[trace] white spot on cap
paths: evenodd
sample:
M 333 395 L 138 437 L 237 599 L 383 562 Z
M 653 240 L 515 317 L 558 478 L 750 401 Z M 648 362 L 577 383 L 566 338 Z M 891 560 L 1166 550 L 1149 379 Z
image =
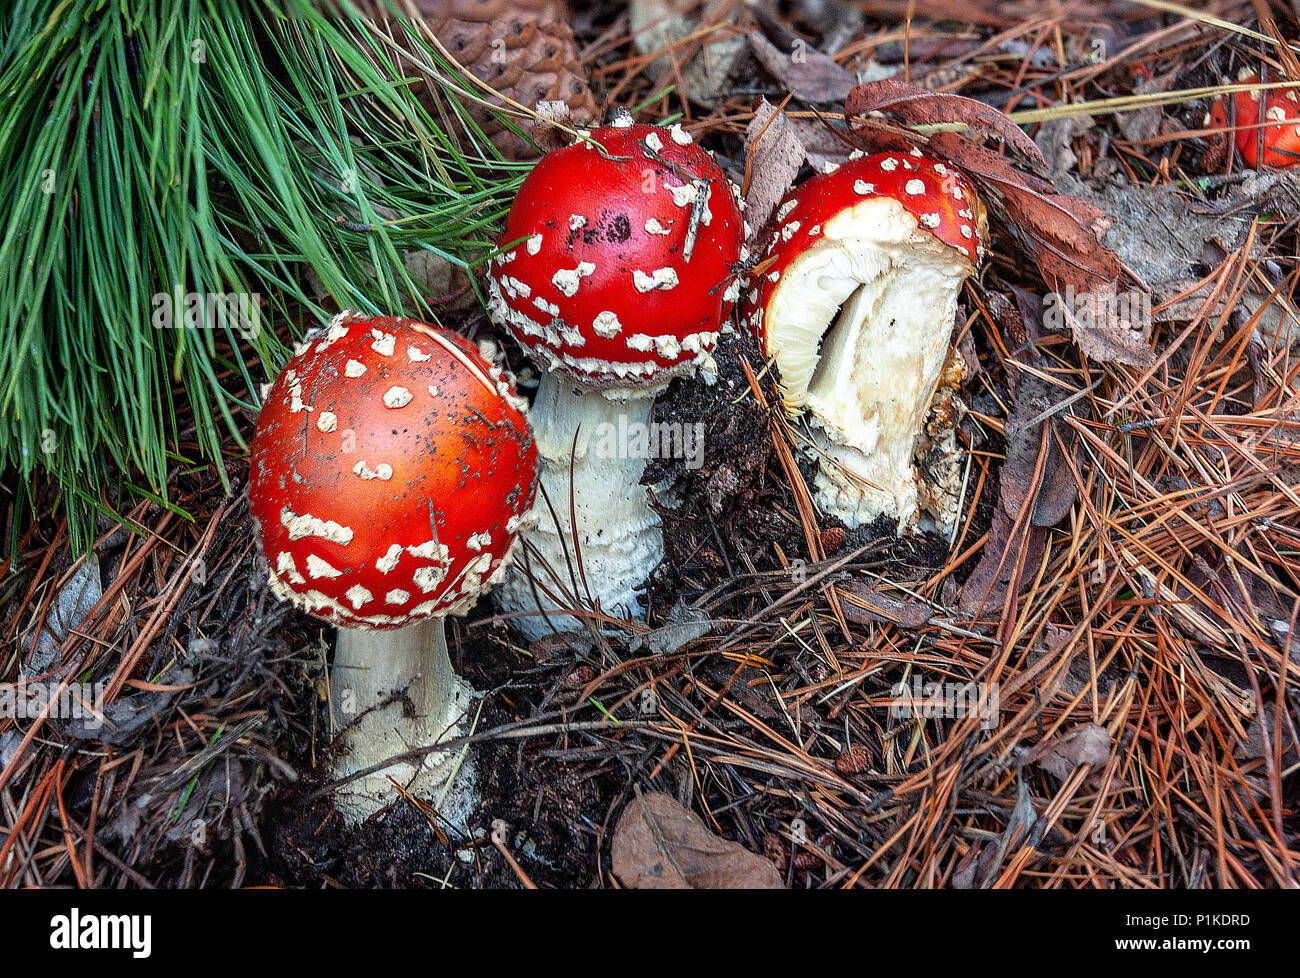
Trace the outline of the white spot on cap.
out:
M 341 576 L 342 572 L 315 554 L 308 554 L 306 559 L 308 575 L 312 578 L 327 578 L 332 579 Z
M 648 147 L 657 153 L 663 149 L 663 144 L 656 133 L 652 132 L 647 134 L 645 142 Z
M 391 572 L 397 565 L 404 548 L 399 544 L 392 544 L 384 556 L 376 560 L 375 565 L 380 572 L 386 574 Z
M 355 584 L 345 592 L 345 596 L 352 605 L 354 610 L 358 610 L 365 604 L 373 600 L 373 594 L 361 585 Z
M 922 214 L 919 219 L 922 225 L 930 229 L 938 228 L 940 221 L 940 216 L 938 213 Z
M 904 190 L 911 195 L 920 195 L 925 193 L 925 185 L 923 181 L 919 179 L 911 179 L 906 184 Z
M 638 269 L 633 271 L 633 277 L 635 288 L 641 292 L 648 292 L 654 289 L 665 290 L 670 290 L 678 286 L 678 277 L 676 271 L 671 267 L 664 267 L 655 270 L 649 275 Z
M 875 193 L 875 185 L 860 179 L 854 182 L 853 188 L 854 192 L 860 195 L 865 195 Z
M 572 214 L 570 217 L 569 224 L 570 230 L 578 230 L 586 226 L 587 220 L 585 216 L 577 214 Z
M 543 235 L 539 233 L 533 235 L 527 239 L 526 246 L 527 252 L 531 255 L 535 255 L 539 253 L 543 240 Z
M 962 225 L 960 228 L 960 232 L 962 236 L 968 239 L 972 237 L 972 228 L 968 225 Z
M 345 527 L 333 521 L 325 521 L 309 514 L 295 514 L 287 508 L 282 508 L 280 516 L 281 525 L 287 529 L 291 541 L 311 536 L 315 536 L 343 545 L 349 544 L 353 537 L 353 530 L 349 527 Z
M 594 319 L 592 325 L 593 330 L 600 336 L 607 338 L 611 338 L 617 335 L 622 327 L 617 315 L 611 311 L 601 311 Z
M 289 579 L 291 583 L 300 585 L 306 583 L 305 579 L 297 570 L 292 554 L 286 551 L 281 551 L 277 556 L 276 573 Z
M 693 140 L 692 136 L 688 133 L 684 131 L 680 124 L 673 124 L 669 129 L 670 136 L 675 143 L 683 146 L 691 144 Z
M 783 222 L 786 218 L 798 205 L 798 200 L 791 200 L 782 205 L 777 211 L 775 219 L 775 223 Z
M 881 169 L 887 172 L 893 172 L 897 167 L 899 161 L 892 157 L 888 157 L 881 161 L 880 166 Z
M 337 427 L 337 415 L 327 411 L 321 413 L 316 423 L 317 428 L 322 432 L 327 433 L 335 431 Z
M 373 329 L 372 334 L 374 341 L 371 345 L 371 349 L 375 352 L 383 356 L 390 356 L 394 353 L 396 338 L 395 334 L 385 333 L 378 329 Z
M 673 198 L 673 203 L 679 207 L 684 207 L 693 206 L 698 196 L 698 187 L 693 183 L 688 183 L 683 185 L 669 188 Z
M 492 541 L 490 533 L 484 531 L 483 533 L 471 535 L 467 540 L 466 545 L 469 549 L 477 552 L 482 550 L 486 546 L 490 546 Z
M 351 468 L 354 474 L 367 481 L 377 479 L 384 481 L 391 480 L 393 473 L 392 467 L 386 463 L 381 463 L 373 469 L 369 468 L 364 460 L 360 460 Z
M 385 596 L 385 603 L 389 605 L 404 605 L 409 601 L 411 596 L 409 592 L 401 589 L 394 589 L 387 592 Z
M 367 370 L 366 366 L 354 359 L 350 359 L 346 362 L 344 372 L 346 377 L 351 378 L 357 378 L 363 375 Z
M 654 235 L 667 235 L 671 233 L 670 229 L 665 227 L 654 217 L 647 219 L 644 226 L 647 233 Z
M 595 270 L 595 265 L 590 262 L 583 261 L 574 269 L 561 269 L 554 273 L 551 280 L 556 289 L 568 298 L 576 294 L 582 277 L 592 274 Z
M 407 357 L 410 362 L 428 362 L 432 357 L 432 355 L 423 351 L 419 347 L 412 345 L 408 345 L 406 352 Z
M 446 567 L 439 565 L 430 565 L 416 568 L 412 575 L 413 582 L 425 593 L 429 593 L 437 589 L 446 576 Z
M 408 389 L 400 386 L 393 386 L 388 389 L 383 396 L 383 401 L 386 406 L 391 409 L 395 409 L 403 407 L 410 403 L 412 399 L 412 395 Z

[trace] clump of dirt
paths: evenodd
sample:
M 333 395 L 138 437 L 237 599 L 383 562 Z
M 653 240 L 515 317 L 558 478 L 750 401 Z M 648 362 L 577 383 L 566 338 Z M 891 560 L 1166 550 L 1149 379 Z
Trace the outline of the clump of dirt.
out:
M 597 885 L 599 832 L 622 785 L 612 772 L 564 764 L 554 738 L 490 739 L 472 746 L 479 798 L 466 835 L 403 799 L 358 827 L 348 827 L 333 808 L 328 791 L 328 769 L 318 748 L 318 767 L 297 784 L 282 787 L 264 813 L 262 830 L 269 853 L 259 869 L 268 882 L 294 887 L 431 888 L 517 888 L 525 885 L 491 841 L 492 826 L 498 818 L 508 825 L 506 845 L 529 880 L 542 887 L 579 888 Z M 549 695 L 574 668 L 573 656 L 555 654 L 541 669 L 521 669 L 502 648 L 507 645 L 486 628 L 461 629 L 451 654 L 469 664 L 461 674 L 477 689 L 489 690 L 478 733 L 505 727 L 545 706 Z M 477 610 L 470 623 L 492 613 L 487 605 Z M 505 686 L 513 674 L 521 681 Z

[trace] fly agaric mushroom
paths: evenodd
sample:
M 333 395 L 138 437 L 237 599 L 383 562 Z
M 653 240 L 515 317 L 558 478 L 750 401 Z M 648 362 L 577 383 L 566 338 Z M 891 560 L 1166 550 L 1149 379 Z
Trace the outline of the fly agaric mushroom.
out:
M 765 352 L 779 367 L 784 402 L 791 416 L 807 410 L 821 462 L 815 482 L 817 504 L 852 529 L 884 514 L 897 520 L 900 534 L 914 522 L 918 507 L 918 489 L 913 460 L 925 418 L 945 364 L 961 283 L 980 263 L 986 231 L 983 209 L 967 180 L 951 167 L 915 152 L 860 156 L 809 179 L 789 192 L 773 214 L 768 251 L 748 284 L 743 313 Z
M 464 613 L 494 584 L 511 557 L 536 490 L 536 449 L 512 381 L 471 343 L 443 329 L 407 319 L 359 317 L 345 313 L 305 339 L 268 392 L 253 441 L 249 499 L 275 595 L 339 628 L 331 677 L 333 709 L 348 751 L 336 761 L 334 774 L 341 777 L 454 735 L 471 693 L 451 669 L 442 616 Z M 396 764 L 340 786 L 337 807 L 352 821 L 361 820 L 398 797 L 389 778 L 426 793 L 447 777 L 446 755 L 434 751 L 422 764 Z
M 628 116 L 544 157 L 522 183 L 499 241 L 506 249 L 493 260 L 489 275 L 489 306 L 494 318 L 511 332 L 544 372 L 530 415 L 542 460 L 542 484 L 549 503 L 528 539 L 556 577 L 548 581 L 533 561 L 531 580 L 521 563 L 509 570 L 497 597 L 525 636 L 535 640 L 551 627 L 535 611 L 557 609 L 556 587 L 589 592 L 606 612 L 638 617 L 642 610 L 636 592 L 664 552 L 659 522 L 640 483 L 646 454 L 614 442 L 648 431 L 654 395 L 674 378 L 700 371 L 707 381 L 717 373 L 710 354 L 739 294 L 732 266 L 740 259 L 743 224 L 736 196 L 719 166 L 681 129 L 634 124 Z M 581 555 L 578 587 L 566 575 Z M 572 629 L 574 618 L 562 616 L 550 625 Z
M 1271 89 L 1263 92 L 1243 91 L 1232 93 L 1233 119 L 1229 119 L 1226 99 L 1221 97 L 1214 102 L 1203 124 L 1207 128 L 1218 130 L 1235 128 L 1235 143 L 1245 165 L 1253 170 L 1263 165 L 1281 169 L 1300 165 L 1300 97 L 1295 89 Z M 1260 83 L 1260 76 L 1245 69 L 1238 81 L 1243 84 Z M 1226 154 L 1219 159 L 1226 160 Z

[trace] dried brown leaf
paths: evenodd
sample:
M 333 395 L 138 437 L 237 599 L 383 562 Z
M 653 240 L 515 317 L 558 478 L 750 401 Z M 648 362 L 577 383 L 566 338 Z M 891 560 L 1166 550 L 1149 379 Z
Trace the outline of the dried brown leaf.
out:
M 862 117 L 872 112 L 891 114 L 913 125 L 962 124 L 981 136 L 994 138 L 1015 148 L 1036 164 L 1046 166 L 1045 161 L 1033 140 L 1005 114 L 989 105 L 967 97 L 943 93 L 934 93 L 899 79 L 891 78 L 857 85 L 845 99 L 845 114 L 851 128 L 858 130 Z
M 843 101 L 855 87 L 855 78 L 831 58 L 797 38 L 788 50 L 782 50 L 761 34 L 752 32 L 748 37 L 751 49 L 760 63 L 792 93 L 799 98 L 809 103 L 837 103 Z
M 749 178 L 745 194 L 747 223 L 751 226 L 751 239 L 760 232 L 777 204 L 790 188 L 804 160 L 805 151 L 784 113 L 762 98 L 747 129 L 746 144 Z
M 1021 763 L 1036 763 L 1045 770 L 1063 780 L 1070 776 L 1079 765 L 1097 766 L 1106 763 L 1111 751 L 1111 738 L 1106 728 L 1091 723 L 1081 725 L 1048 742 L 1038 745 L 1022 756 Z
M 772 862 L 747 850 L 737 843 L 721 838 L 709 830 L 701 819 L 664 793 L 641 794 L 627 805 L 614 832 L 611 850 L 613 872 L 629 888 L 662 889 L 720 889 L 783 888 L 783 883 Z

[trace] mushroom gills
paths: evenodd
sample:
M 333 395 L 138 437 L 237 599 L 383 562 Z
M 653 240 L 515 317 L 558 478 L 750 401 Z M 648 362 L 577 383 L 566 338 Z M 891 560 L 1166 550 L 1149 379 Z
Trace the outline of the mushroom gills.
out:
M 869 239 L 826 240 L 792 262 L 769 306 L 768 330 L 772 330 L 788 408 L 806 410 L 819 464 L 814 497 L 820 508 L 854 528 L 886 515 L 896 520 L 900 534 L 918 518 L 918 478 L 913 456 L 944 364 L 964 271 L 960 263 L 938 248 L 919 246 L 914 242 Z

